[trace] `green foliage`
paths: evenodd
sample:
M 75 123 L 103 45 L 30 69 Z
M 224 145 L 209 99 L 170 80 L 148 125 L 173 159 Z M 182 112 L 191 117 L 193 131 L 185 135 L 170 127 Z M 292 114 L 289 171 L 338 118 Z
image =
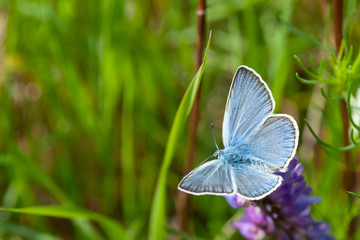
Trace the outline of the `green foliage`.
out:
M 327 101 L 331 101 L 343 99 L 346 99 L 346 103 L 347 113 L 351 124 L 354 129 L 351 129 L 350 137 L 351 145 L 340 147 L 335 147 L 325 142 L 318 137 L 307 120 L 305 122 L 313 136 L 314 136 L 321 145 L 333 150 L 340 151 L 348 151 L 354 149 L 360 142 L 360 140 L 355 138 L 354 131 L 355 128 L 358 132 L 360 128 L 355 122 L 351 113 L 351 95 L 356 96 L 360 81 L 360 51 L 354 60 L 353 55 L 353 47 L 348 48 L 343 40 L 337 55 L 331 54 L 331 58 L 327 61 L 322 57 L 317 70 L 315 67 L 313 61 L 313 57 L 310 59 L 311 69 L 306 68 L 298 56 L 294 56 L 301 67 L 308 76 L 312 78 L 311 80 L 300 77 L 298 73 L 295 74 L 298 80 L 305 84 L 316 84 L 323 83 L 329 88 L 329 92 L 334 91 L 338 93 L 338 96 L 327 96 L 323 88 L 321 88 L 321 94 Z
M 336 56 L 330 52 L 331 57 L 327 62 L 322 56 L 318 69 L 315 68 L 313 60 L 313 57 L 310 59 L 311 69 L 307 69 L 301 61 L 299 57 L 295 55 L 295 58 L 301 67 L 308 76 L 312 78 L 312 80 L 301 78 L 296 72 L 296 76 L 298 80 L 306 84 L 311 84 L 324 83 L 335 87 L 338 92 L 345 95 L 351 84 L 355 86 L 353 94 L 355 95 L 360 80 L 360 51 L 357 55 L 354 60 L 353 55 L 353 47 L 346 47 L 345 41 L 343 41 L 338 53 Z
M 352 192 L 349 191 L 348 193 L 358 198 L 360 198 L 360 195 L 356 193 Z
M 203 76 L 211 40 L 211 32 L 210 34 L 209 40 L 206 48 L 203 62 L 194 78 L 191 82 L 183 97 L 175 116 L 174 122 L 171 128 L 165 151 L 163 162 L 161 166 L 160 173 L 153 200 L 150 219 L 149 239 L 165 239 L 166 235 L 165 229 L 166 223 L 166 185 L 171 162 L 176 148 L 179 144 L 179 138 L 186 124 L 188 116 L 189 116 Z
M 111 219 L 101 215 L 85 210 L 77 208 L 72 207 L 56 206 L 32 206 L 34 207 L 18 208 L 0 208 L 0 210 L 4 210 L 10 212 L 29 214 L 36 215 L 51 217 L 65 218 L 72 219 L 81 219 L 92 220 L 98 222 L 102 226 L 104 231 L 107 233 L 108 239 L 125 239 L 123 240 L 129 239 L 122 228 L 117 222 Z

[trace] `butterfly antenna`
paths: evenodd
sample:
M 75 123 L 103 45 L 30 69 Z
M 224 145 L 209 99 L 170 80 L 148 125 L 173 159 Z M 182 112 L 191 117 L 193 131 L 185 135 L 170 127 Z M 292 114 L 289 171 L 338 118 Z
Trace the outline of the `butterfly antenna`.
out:
M 214 123 L 211 123 L 211 126 L 214 140 L 215 144 L 217 148 L 218 151 L 219 149 L 219 148 L 216 141 L 214 130 Z
M 214 155 L 212 155 L 208 157 L 199 164 L 195 169 L 198 168 L 204 163 L 210 159 L 214 157 Z

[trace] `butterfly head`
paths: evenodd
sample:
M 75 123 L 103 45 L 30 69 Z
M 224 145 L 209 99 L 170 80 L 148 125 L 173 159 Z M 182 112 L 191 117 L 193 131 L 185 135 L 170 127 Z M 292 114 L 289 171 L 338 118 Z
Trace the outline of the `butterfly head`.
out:
M 213 153 L 213 155 L 216 159 L 220 159 L 221 157 L 222 155 L 223 157 L 224 150 L 219 150 L 219 149 Z

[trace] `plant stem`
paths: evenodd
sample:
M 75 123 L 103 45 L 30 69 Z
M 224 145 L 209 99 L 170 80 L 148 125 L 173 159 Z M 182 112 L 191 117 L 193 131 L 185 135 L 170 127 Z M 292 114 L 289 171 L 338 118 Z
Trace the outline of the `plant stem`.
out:
M 343 0 L 333 0 L 333 14 L 334 30 L 333 32 L 335 41 L 336 53 L 338 54 L 340 48 L 342 37 L 342 32 L 343 10 Z M 343 186 L 345 190 L 353 190 L 354 180 L 351 173 L 351 158 L 350 151 L 344 151 L 344 157 L 345 169 L 343 175 Z M 345 146 L 349 145 L 349 132 L 348 134 L 349 126 L 349 117 L 347 112 L 346 103 L 345 99 L 340 99 L 340 109 L 342 118 L 343 132 L 343 140 Z
M 342 33 L 343 11 L 343 0 L 333 0 L 333 8 L 334 32 L 335 45 L 337 54 L 338 54 L 340 48 L 342 37 Z M 350 191 L 354 190 L 355 182 L 351 169 L 351 151 L 344 151 L 344 158 L 345 167 L 343 179 L 343 186 L 345 190 L 350 190 Z M 343 140 L 345 146 L 349 145 L 349 118 L 346 106 L 346 102 L 345 99 L 341 99 L 340 104 L 340 108 L 342 117 L 343 133 Z
M 186 174 L 190 171 L 193 165 L 195 153 L 196 140 L 196 136 L 197 128 L 199 120 L 199 107 L 201 84 L 199 90 L 194 103 L 190 118 L 189 126 L 188 131 L 188 150 L 183 172 Z M 205 20 L 206 0 L 199 0 L 198 5 L 196 12 L 197 18 L 197 30 L 195 46 L 194 69 L 195 74 L 202 63 L 204 45 L 205 33 Z M 179 191 L 177 197 L 177 218 L 179 231 L 187 231 L 187 226 L 188 200 L 188 196 L 186 193 Z
M 334 35 L 336 51 L 338 55 L 339 51 L 342 39 L 343 9 L 343 0 L 333 0 L 333 9 L 334 31 Z M 343 186 L 346 191 L 356 191 L 356 176 L 352 166 L 351 151 L 344 151 L 344 160 L 345 168 L 343 174 Z M 342 117 L 343 133 L 343 140 L 345 146 L 349 145 L 349 128 L 350 126 L 346 103 L 345 99 L 341 99 L 340 104 L 340 108 Z M 348 230 L 348 236 L 352 236 L 356 231 L 358 220 L 358 218 L 354 218 L 350 223 Z
M 344 154 L 344 161 L 345 167 L 343 175 L 343 186 L 346 191 L 354 191 L 355 181 L 354 175 L 351 166 L 352 165 L 351 160 L 351 151 L 345 151 Z M 349 132 L 348 134 L 349 126 L 349 118 L 346 107 L 346 103 L 345 99 L 341 99 L 340 102 L 340 107 L 342 119 L 343 131 L 343 137 L 344 145 L 347 146 L 349 145 Z
M 335 44 L 337 54 L 338 52 L 339 51 L 342 39 L 342 32 L 343 14 L 343 0 L 333 0 L 333 14 L 334 26 Z

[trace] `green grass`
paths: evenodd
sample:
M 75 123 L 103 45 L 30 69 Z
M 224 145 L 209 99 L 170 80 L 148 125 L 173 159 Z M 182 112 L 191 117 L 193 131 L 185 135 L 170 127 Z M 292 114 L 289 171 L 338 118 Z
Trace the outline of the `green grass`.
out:
M 214 196 L 189 196 L 188 233 L 179 233 L 175 227 L 177 186 L 183 175 L 182 171 L 187 150 L 187 118 L 199 79 L 193 75 L 197 1 L 150 1 L 110 0 L 100 1 L 2 0 L 0 6 L 0 30 L 0 208 L 0 239 L 11 239 L 18 237 L 25 239 L 116 239 L 120 237 L 131 239 L 165 238 L 166 234 L 181 236 L 185 239 L 239 239 L 239 233 L 229 231 L 229 219 L 239 213 L 228 206 L 223 198 Z M 325 106 L 314 107 L 321 116 L 319 120 L 307 114 L 317 103 L 310 102 L 311 96 L 320 96 L 320 92 L 297 80 L 296 73 L 303 78 L 309 78 L 293 56 L 297 55 L 307 69 L 311 67 L 310 55 L 314 56 L 313 65 L 318 70 L 321 58 L 328 59 L 333 49 L 331 38 L 331 12 L 310 1 L 229 0 L 225 1 L 208 0 L 206 15 L 206 36 L 212 28 L 212 38 L 206 64 L 197 77 L 203 74 L 200 105 L 200 120 L 197 135 L 196 166 L 215 151 L 210 125 L 214 122 L 216 138 L 220 144 L 221 127 L 226 98 L 232 76 L 238 66 L 245 64 L 255 69 L 269 85 L 276 101 L 276 111 L 293 115 L 300 126 L 300 148 L 304 146 L 305 117 L 313 127 L 320 123 L 321 131 L 320 138 L 334 146 L 343 146 L 341 119 L 338 101 L 326 101 Z M 341 181 L 343 169 L 343 153 L 313 146 L 307 149 L 309 158 L 300 155 L 299 159 L 305 166 L 304 176 L 316 195 L 322 198 L 322 202 L 314 206 L 312 212 L 316 219 L 330 222 L 333 234 L 340 239 L 346 238 L 348 225 L 352 218 L 358 215 L 359 200 L 348 193 L 352 189 L 344 189 Z M 359 0 L 344 4 L 344 30 L 345 42 L 354 47 L 354 59 L 359 56 Z M 339 95 L 337 87 L 324 87 L 328 96 L 335 97 Z M 357 146 L 352 151 L 353 160 L 359 151 Z M 352 105 L 358 107 L 356 101 L 352 100 Z
M 168 178 L 168 174 L 172 159 L 176 148 L 180 143 L 179 139 L 181 134 L 185 127 L 188 118 L 191 112 L 194 101 L 199 90 L 205 67 L 211 40 L 211 32 L 206 49 L 203 62 L 191 83 L 186 91 L 177 111 L 175 117 L 172 127 L 170 131 L 164 155 L 163 163 L 162 163 L 158 180 L 153 200 L 150 219 L 149 234 L 149 239 L 162 239 L 166 237 L 166 233 L 165 229 L 166 223 L 166 185 Z

